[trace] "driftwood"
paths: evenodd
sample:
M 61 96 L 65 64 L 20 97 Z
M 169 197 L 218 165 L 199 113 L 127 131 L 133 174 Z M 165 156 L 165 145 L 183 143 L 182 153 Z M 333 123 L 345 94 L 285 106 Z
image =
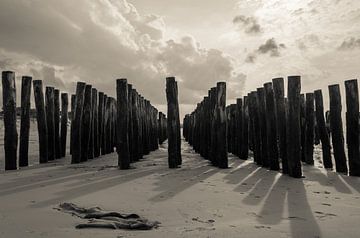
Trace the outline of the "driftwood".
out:
M 142 218 L 138 215 L 133 213 L 128 214 L 124 213 L 110 211 L 105 211 L 98 207 L 94 207 L 86 208 L 80 207 L 72 203 L 62 203 L 56 209 L 63 212 L 76 216 L 83 219 L 87 219 L 87 223 L 83 223 L 76 225 L 76 229 L 91 228 L 101 228 L 116 229 L 139 230 L 149 230 L 160 227 L 160 222 L 156 221 L 150 221 L 144 218 Z

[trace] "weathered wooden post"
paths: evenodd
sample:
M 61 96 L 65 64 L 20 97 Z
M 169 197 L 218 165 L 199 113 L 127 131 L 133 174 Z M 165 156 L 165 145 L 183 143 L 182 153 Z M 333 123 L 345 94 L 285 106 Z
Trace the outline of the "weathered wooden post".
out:
M 92 122 L 93 134 L 93 145 L 94 143 L 93 150 L 93 154 L 95 158 L 99 156 L 98 150 L 99 146 L 99 133 L 98 124 L 99 126 L 98 117 L 98 92 L 96 88 L 93 88 L 92 91 L 92 107 L 93 113 L 92 118 L 93 118 Z
M 60 91 L 57 89 L 55 89 L 54 92 L 54 121 L 55 139 L 55 158 L 57 159 L 61 158 L 61 149 L 60 130 Z
M 138 98 L 137 93 L 135 89 L 134 88 L 131 92 L 132 109 L 133 123 L 133 141 L 132 146 L 131 148 L 134 160 L 136 161 L 140 160 L 142 156 L 140 152 L 139 154 L 139 145 L 140 147 L 139 139 L 140 135 L 139 137 L 140 125 L 139 126 L 140 121 L 139 116 L 139 111 Z
M 116 88 L 117 92 L 117 132 L 118 138 L 117 145 L 118 161 L 118 165 L 120 169 L 129 169 L 130 167 L 129 141 L 128 132 L 129 109 L 128 94 L 128 85 L 126 79 L 118 79 Z
M 344 135 L 342 121 L 342 115 L 341 117 L 342 109 L 340 89 L 339 84 L 329 85 L 330 109 L 330 121 L 331 135 L 334 153 L 335 162 L 336 166 L 336 171 L 342 173 L 348 173 L 345 151 L 344 146 Z
M 248 123 L 249 119 L 248 108 L 248 97 L 246 96 L 244 96 L 243 100 L 244 104 L 243 106 L 243 110 L 242 121 L 243 119 L 242 126 L 242 138 L 243 140 L 241 148 L 241 159 L 246 160 L 248 159 L 249 141 L 248 133 L 249 129 L 249 125 Z
M 180 126 L 177 121 L 179 120 L 178 91 L 177 84 L 174 77 L 167 77 L 166 80 L 166 84 L 167 108 L 167 112 L 168 118 L 167 122 L 168 134 L 168 160 L 169 168 L 177 168 L 181 163 L 181 151 L 179 151 L 181 141 L 178 135 L 180 134 Z
M 142 160 L 143 152 L 143 127 L 142 110 L 142 100 L 138 92 L 136 92 L 137 106 L 137 110 L 138 124 L 137 122 L 138 128 L 138 133 L 137 144 L 138 144 L 137 151 L 139 161 L 141 158 Z
M 287 174 L 288 174 L 288 166 L 286 152 L 286 113 L 285 109 L 284 88 L 284 79 L 282 78 L 274 78 L 273 80 L 272 78 L 276 108 L 277 126 L 279 142 L 279 154 L 281 159 L 282 169 L 282 173 Z
M 37 124 L 39 140 L 39 163 L 47 163 L 48 161 L 48 133 L 46 117 L 43 88 L 42 81 L 40 80 L 34 80 L 33 82 L 33 86 L 35 102 L 37 119 Z
M 346 97 L 346 102 L 347 110 L 346 114 L 347 132 L 348 157 L 349 163 L 349 176 L 360 176 L 360 162 L 359 139 L 359 103 L 358 84 L 356 79 L 355 79 L 345 81 Z
M 266 107 L 265 94 L 265 90 L 262 86 L 262 88 L 257 88 L 258 103 L 259 111 L 259 123 L 261 138 L 261 151 L 263 151 L 262 156 L 262 166 L 265 167 L 269 167 L 270 165 L 269 157 L 268 153 L 269 149 L 268 150 L 267 131 L 267 127 L 266 120 L 267 122 L 266 113 Z
M 74 94 L 72 95 L 71 96 L 71 123 L 70 127 L 71 125 L 70 132 L 70 154 L 72 154 L 73 140 L 73 123 L 75 116 L 73 115 L 75 115 L 76 99 L 76 95 Z
M 301 84 L 301 80 L 300 76 L 288 76 L 288 102 L 287 127 L 287 154 L 289 170 L 289 176 L 296 178 L 302 178 L 301 161 L 301 143 L 300 112 L 300 98 Z
M 310 165 L 314 164 L 313 156 L 314 146 L 315 121 L 314 100 L 314 94 L 312 93 L 306 93 L 305 119 L 305 162 Z
M 108 98 L 106 94 L 104 94 L 103 103 L 103 108 L 102 125 L 102 136 L 101 151 L 101 155 L 103 155 L 107 154 L 106 145 L 107 147 L 108 139 L 109 139 L 107 135 L 107 130 L 106 132 L 108 117 L 108 111 L 106 107 L 108 99 Z
M 55 122 L 54 111 L 55 113 L 54 106 L 54 88 L 52 87 L 46 87 L 46 89 L 45 96 L 46 94 L 45 100 L 46 118 L 48 130 L 48 160 L 50 161 L 55 159 Z
M 85 88 L 86 84 L 83 82 L 77 82 L 76 93 L 76 99 L 75 112 L 74 116 L 73 123 L 72 147 L 72 159 L 71 163 L 73 164 L 80 163 L 81 161 L 82 139 L 81 141 L 82 135 L 82 130 L 87 128 L 82 128 L 82 124 L 83 110 L 84 104 Z
M 95 149 L 95 157 L 99 157 L 101 153 L 100 154 L 101 150 L 103 141 L 103 123 L 104 107 L 103 109 L 104 101 L 104 94 L 103 92 L 99 92 L 98 112 L 98 143 Z
M 128 82 L 128 95 L 128 114 L 129 112 L 128 119 L 128 135 L 129 147 L 130 163 L 134 162 L 133 145 L 134 140 L 133 131 L 133 111 L 132 107 L 133 107 L 132 95 L 132 91 L 133 89 L 132 84 L 129 84 Z
M 301 136 L 301 161 L 304 162 L 305 162 L 305 137 L 306 123 L 305 119 L 306 107 L 305 95 L 303 94 L 301 94 L 300 97 L 300 118 Z
M 217 144 L 218 148 L 217 151 L 217 155 L 218 167 L 221 168 L 228 168 L 228 160 L 227 145 L 228 147 L 227 140 L 227 130 L 226 109 L 225 111 L 226 103 L 226 83 L 224 82 L 218 82 L 217 85 L 217 90 L 216 113 L 216 128 Z
M 23 76 L 25 77 L 22 77 L 21 100 L 21 116 L 20 137 L 19 158 L 19 166 L 22 167 L 28 166 L 28 154 L 29 142 L 30 120 L 30 106 L 31 88 L 32 78 L 27 76 Z
M 273 170 L 279 170 L 280 168 L 278 155 L 279 157 L 277 138 L 278 140 L 277 128 L 276 119 L 277 121 L 276 114 L 276 110 L 274 94 L 272 83 L 271 82 L 269 83 L 265 83 L 264 86 L 266 107 L 265 108 L 266 112 L 267 134 L 268 154 L 270 169 Z
M 237 98 L 236 103 L 236 111 L 237 111 L 235 120 L 236 126 L 236 148 L 236 156 L 240 158 L 241 156 L 241 145 L 243 141 L 242 135 L 243 137 L 243 130 L 242 125 L 243 120 L 242 116 L 243 112 L 243 107 L 242 98 Z
M 61 96 L 61 134 L 60 132 L 61 138 L 61 149 L 60 153 L 61 157 L 65 157 L 66 153 L 66 149 L 67 133 L 68 114 L 68 94 L 66 93 L 62 93 Z
M 262 163 L 261 143 L 260 140 L 261 140 L 260 131 L 258 128 L 259 122 L 260 124 L 259 117 L 259 112 L 257 106 L 257 102 L 258 100 L 256 91 L 252 91 L 249 95 L 249 116 L 251 123 L 250 122 L 250 127 L 252 143 L 252 147 L 254 158 L 254 162 L 257 164 L 261 165 Z
M 15 77 L 15 73 L 10 71 L 2 71 L 3 103 L 4 123 L 5 131 L 4 138 L 5 160 L 5 170 L 17 170 L 17 153 L 18 137 L 16 125 L 16 92 Z
M 217 152 L 217 146 L 216 127 L 216 123 L 215 116 L 216 110 L 215 112 L 216 104 L 216 98 L 217 94 L 216 91 L 217 89 L 218 88 L 214 87 L 210 89 L 210 93 L 209 97 L 210 101 L 210 106 L 209 110 L 210 116 L 210 149 L 209 158 L 213 165 L 217 167 L 217 162 L 216 158 Z M 189 138 L 189 142 L 191 142 L 192 133 L 193 127 L 193 115 L 190 115 L 190 125 Z
M 330 142 L 325 123 L 324 115 L 323 102 L 322 91 L 317 89 L 314 93 L 315 97 L 316 117 L 317 124 L 319 131 L 320 140 L 321 140 L 323 159 L 323 163 L 325 168 L 331 168 L 333 167 L 331 157 L 331 149 Z
M 89 147 L 90 143 L 91 131 L 92 111 L 92 85 L 87 84 L 85 87 L 84 103 L 83 107 L 82 128 L 84 128 L 84 130 L 82 130 L 81 143 L 82 147 L 81 152 L 82 150 L 81 157 L 81 162 L 86 161 L 89 159 L 89 152 L 90 148 Z

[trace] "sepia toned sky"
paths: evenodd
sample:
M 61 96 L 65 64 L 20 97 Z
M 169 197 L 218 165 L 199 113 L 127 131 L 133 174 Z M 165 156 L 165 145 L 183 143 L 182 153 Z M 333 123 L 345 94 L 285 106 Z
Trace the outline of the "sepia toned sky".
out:
M 323 89 L 325 104 L 327 100 L 327 86 L 339 82 L 343 90 L 343 80 L 359 78 L 360 72 L 360 1 L 353 0 L 173 0 L 37 0 L 0 0 L 0 70 L 14 70 L 18 75 L 17 88 L 20 96 L 20 75 L 30 75 L 37 79 L 43 79 L 46 85 L 52 85 L 71 93 L 75 92 L 75 81 L 85 81 L 115 97 L 115 79 L 125 77 L 143 95 L 162 111 L 166 112 L 165 83 L 165 76 L 175 76 L 178 80 L 181 117 L 193 110 L 196 104 L 207 94 L 207 90 L 219 81 L 227 81 L 227 98 L 229 103 L 275 77 L 293 75 L 302 75 L 302 92 Z

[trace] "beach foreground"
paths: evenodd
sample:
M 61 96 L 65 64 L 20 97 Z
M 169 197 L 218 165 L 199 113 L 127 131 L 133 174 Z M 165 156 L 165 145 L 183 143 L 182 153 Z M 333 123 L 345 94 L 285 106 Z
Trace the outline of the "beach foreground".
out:
M 230 155 L 229 159 L 230 169 L 222 170 L 210 166 L 208 162 L 195 153 L 186 142 L 182 140 L 182 149 L 183 163 L 182 168 L 174 170 L 167 169 L 167 147 L 166 143 L 158 150 L 145 157 L 145 159 L 133 165 L 135 169 L 121 171 L 117 169 L 117 157 L 115 153 L 78 165 L 70 165 L 70 157 L 44 165 L 35 165 L 25 169 L 0 173 L 0 237 L 8 238 L 35 237 L 50 237 L 54 238 L 75 237 L 244 237 L 359 237 L 358 228 L 360 217 L 360 178 L 344 176 L 317 167 L 304 166 L 304 179 L 295 179 L 256 166 L 251 160 L 243 161 Z M 112 210 L 128 213 L 136 213 L 146 218 L 161 222 L 160 228 L 148 231 L 137 231 L 94 229 L 77 230 L 74 226 L 84 221 L 78 218 L 54 209 L 62 202 L 72 202 L 80 206 L 99 206 L 107 210 Z

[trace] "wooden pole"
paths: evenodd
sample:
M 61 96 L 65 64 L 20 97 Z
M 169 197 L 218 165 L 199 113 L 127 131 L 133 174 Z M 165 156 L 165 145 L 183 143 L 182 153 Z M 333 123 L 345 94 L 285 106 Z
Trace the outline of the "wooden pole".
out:
M 60 152 L 61 157 L 65 157 L 66 153 L 66 149 L 67 133 L 68 114 L 68 94 L 66 93 L 62 93 L 61 96 L 61 144 L 61 154 Z
M 315 97 L 316 117 L 317 125 L 319 130 L 319 134 L 322 146 L 323 162 L 324 167 L 327 168 L 331 168 L 333 167 L 331 157 L 331 149 L 329 137 L 328 133 L 326 128 L 324 115 L 323 102 L 322 91 L 317 89 L 314 93 Z
M 346 114 L 347 132 L 348 157 L 349 163 L 349 176 L 360 176 L 360 162 L 359 139 L 359 101 L 358 84 L 356 79 L 355 79 L 345 81 L 346 97 L 346 102 L 347 110 Z
M 46 117 L 43 88 L 42 81 L 40 80 L 34 80 L 33 82 L 33 86 L 35 102 L 37 119 L 37 123 L 39 142 L 39 163 L 47 163 L 48 161 L 48 133 Z
M 169 168 L 176 168 L 180 165 L 181 157 L 181 152 L 179 151 L 180 143 L 180 137 L 179 139 L 180 131 L 180 126 L 178 123 L 179 118 L 178 95 L 178 91 L 177 84 L 174 77 L 167 77 L 166 80 L 166 91 L 168 110 L 167 108 L 168 121 L 167 119 L 168 137 L 168 162 Z
M 99 157 L 101 153 L 100 154 L 101 150 L 103 141 L 103 119 L 104 111 L 103 113 L 104 107 L 103 109 L 104 101 L 104 94 L 103 92 L 99 92 L 98 112 L 98 144 L 95 151 L 95 157 Z
M 72 154 L 73 140 L 73 123 L 75 116 L 74 117 L 75 113 L 76 99 L 76 95 L 72 94 L 74 95 L 71 95 L 71 120 L 70 137 L 70 154 Z
M 55 139 L 55 158 L 57 159 L 61 158 L 61 149 L 60 130 L 60 91 L 57 89 L 55 89 L 54 92 L 54 121 Z
M 45 96 L 46 94 L 45 100 L 46 118 L 47 116 L 46 122 L 47 120 L 48 134 L 48 160 L 50 161 L 55 159 L 55 118 L 54 114 L 55 110 L 54 105 L 54 87 L 46 87 L 46 91 Z
M 312 93 L 306 93 L 306 97 L 305 116 L 305 162 L 310 165 L 314 165 L 313 154 L 314 149 L 315 125 L 315 121 L 314 100 L 314 94 Z
M 236 123 L 236 156 L 241 157 L 241 147 L 243 140 L 242 135 L 243 137 L 243 127 L 242 129 L 243 124 L 243 120 L 242 116 L 243 112 L 243 105 L 242 98 L 237 98 L 236 102 L 237 112 L 235 121 Z
M 329 86 L 330 108 L 330 128 L 333 147 L 336 167 L 336 171 L 342 173 L 347 173 L 348 171 L 346 158 L 344 146 L 344 136 L 341 112 L 342 114 L 342 106 L 341 101 L 340 86 L 337 84 Z
M 76 100 L 75 113 L 73 121 L 73 125 L 72 146 L 73 146 L 72 151 L 72 159 L 71 163 L 73 164 L 80 163 L 81 161 L 82 139 L 81 141 L 82 135 L 82 130 L 86 128 L 82 128 L 83 109 L 84 105 L 85 88 L 86 84 L 82 82 L 77 82 L 76 93 Z
M 225 111 L 226 103 L 226 83 L 224 82 L 218 82 L 217 85 L 217 90 L 216 113 L 216 128 L 217 144 L 218 148 L 217 151 L 217 155 L 218 167 L 221 168 L 228 168 L 228 160 L 227 145 L 228 147 L 227 140 L 227 130 L 226 109 Z
M 5 170 L 17 170 L 17 153 L 18 137 L 16 125 L 16 92 L 15 77 L 15 73 L 10 71 L 2 71 L 3 103 L 4 123 L 5 131 L 4 138 L 5 160 Z
M 270 165 L 269 156 L 268 152 L 269 152 L 267 137 L 267 125 L 266 120 L 267 122 L 266 111 L 265 92 L 265 88 L 258 88 L 257 90 L 259 113 L 259 123 L 261 138 L 261 151 L 263 151 L 262 156 L 262 166 L 265 167 L 269 167 Z
M 301 136 L 301 161 L 304 162 L 305 162 L 305 137 L 306 123 L 305 119 L 306 107 L 305 95 L 303 94 L 301 94 L 300 97 L 300 118 Z
M 266 109 L 267 136 L 268 154 L 270 169 L 273 170 L 278 170 L 280 169 L 279 162 L 279 158 L 278 145 L 277 141 L 278 137 L 277 131 L 277 127 L 276 120 L 277 122 L 276 114 L 276 110 L 274 94 L 272 83 L 271 82 L 269 83 L 265 83 L 264 86 L 266 106 L 265 111 Z
M 117 79 L 117 110 L 119 112 L 117 115 L 117 130 L 118 140 L 117 145 L 118 161 L 118 165 L 120 169 L 129 169 L 130 167 L 129 141 L 128 132 L 129 117 L 128 86 L 126 79 Z
M 281 159 L 281 161 L 282 173 L 287 174 L 288 174 L 288 165 L 286 153 L 286 113 L 285 109 L 284 88 L 284 79 L 282 78 L 275 78 L 271 81 L 273 82 L 273 86 L 276 108 L 277 126 L 277 130 L 279 141 L 279 155 Z
M 99 156 L 98 150 L 99 148 L 99 129 L 98 124 L 99 126 L 98 117 L 98 92 L 96 88 L 93 88 L 92 91 L 92 107 L 93 113 L 92 118 L 93 118 L 92 122 L 93 134 L 93 145 L 94 143 L 93 150 L 93 154 L 95 158 Z
M 21 100 L 21 116 L 20 137 L 19 159 L 19 166 L 22 167 L 28 166 L 28 154 L 29 142 L 30 120 L 30 106 L 31 88 L 32 78 L 27 76 L 23 76 L 25 77 L 22 77 Z
M 85 88 L 84 103 L 83 107 L 82 128 L 85 128 L 82 130 L 81 143 L 82 147 L 81 152 L 82 150 L 81 157 L 81 162 L 87 161 L 90 157 L 89 154 L 90 148 L 89 148 L 91 136 L 91 132 L 92 110 L 92 85 L 86 85 Z
M 243 109 L 243 113 L 242 118 L 243 122 L 242 127 L 243 131 L 242 132 L 242 138 L 243 140 L 241 148 L 241 156 L 240 158 L 244 160 L 246 160 L 248 159 L 249 141 L 248 143 L 249 138 L 248 136 L 249 126 L 248 122 L 249 122 L 248 102 L 248 97 L 246 96 L 244 96 L 243 101 L 244 102 Z
M 101 155 L 103 155 L 107 154 L 106 147 L 108 139 L 107 136 L 107 131 L 106 131 L 108 116 L 108 112 L 106 107 L 108 98 L 106 94 L 104 94 L 103 104 L 103 108 L 102 125 L 102 136 L 101 151 Z
M 132 84 L 128 84 L 128 114 L 129 112 L 128 119 L 128 129 L 129 145 L 129 149 L 130 163 L 134 162 L 135 161 L 134 156 L 135 158 L 133 148 L 134 144 L 133 125 L 133 110 L 132 91 L 133 89 Z
M 300 98 L 301 84 L 301 80 L 300 76 L 288 76 L 288 104 L 287 129 L 287 151 L 289 171 L 289 176 L 296 178 L 302 178 L 301 161 L 301 139 L 300 116 Z

